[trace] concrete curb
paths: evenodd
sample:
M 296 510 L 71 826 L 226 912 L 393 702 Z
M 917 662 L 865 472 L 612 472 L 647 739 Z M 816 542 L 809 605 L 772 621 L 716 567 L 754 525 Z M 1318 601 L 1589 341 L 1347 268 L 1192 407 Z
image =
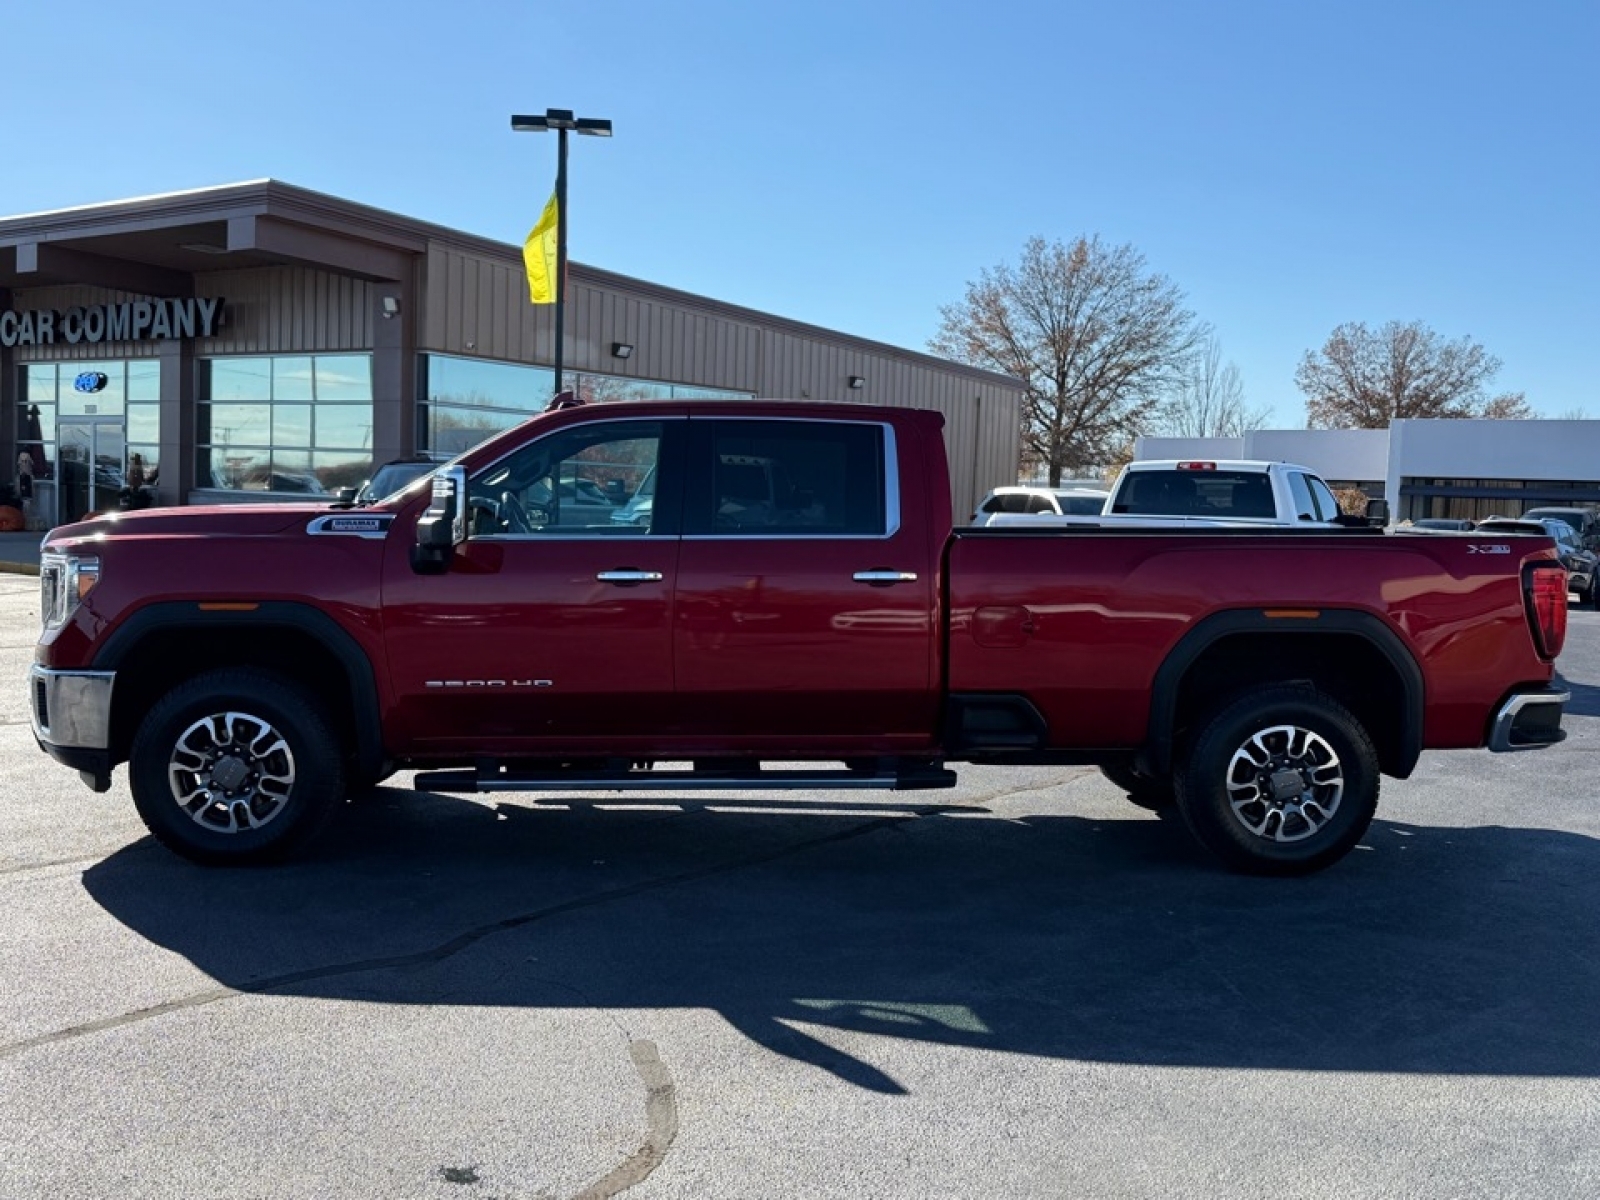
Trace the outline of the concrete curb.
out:
M 38 564 L 26 563 L 14 563 L 0 561 L 0 573 L 39 576 L 40 568 Z

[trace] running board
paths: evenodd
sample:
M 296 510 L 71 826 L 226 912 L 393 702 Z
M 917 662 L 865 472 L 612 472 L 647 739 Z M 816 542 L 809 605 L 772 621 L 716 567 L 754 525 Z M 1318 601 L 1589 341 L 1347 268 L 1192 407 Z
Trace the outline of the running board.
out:
M 511 771 L 500 768 L 443 770 L 417 773 L 412 783 L 415 790 L 452 793 L 519 791 L 595 791 L 896 790 L 926 790 L 952 788 L 958 780 L 954 771 L 920 763 L 914 769 L 871 772 L 848 770 L 759 770 L 737 774 L 683 770 L 632 769 L 621 771 L 554 770 L 550 771 Z

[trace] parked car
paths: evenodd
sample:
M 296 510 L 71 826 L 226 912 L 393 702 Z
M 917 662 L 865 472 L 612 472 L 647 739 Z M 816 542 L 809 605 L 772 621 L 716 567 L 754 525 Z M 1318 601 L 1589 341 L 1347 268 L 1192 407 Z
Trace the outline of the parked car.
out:
M 1600 556 L 1584 547 L 1573 527 L 1563 519 L 1551 517 L 1529 519 L 1526 515 L 1521 519 L 1490 517 L 1478 523 L 1475 530 L 1480 533 L 1512 533 L 1549 536 L 1555 541 L 1558 557 L 1567 570 L 1569 591 L 1578 593 L 1580 602 L 1600 608 L 1600 595 L 1596 588 L 1597 575 L 1600 571 Z
M 640 527 L 649 527 L 653 518 L 653 504 L 655 489 L 656 471 L 653 465 L 646 474 L 634 494 L 610 513 L 609 519 L 613 524 Z
M 1402 527 L 1403 529 L 1444 532 L 1472 532 L 1475 527 L 1473 520 L 1462 518 L 1420 518 L 1409 522 Z
M 416 480 L 433 472 L 440 464 L 438 460 L 424 454 L 390 461 L 376 468 L 371 475 L 356 492 L 352 500 L 353 504 L 362 505 L 377 501 L 399 492 Z
M 1094 516 L 1100 514 L 1109 495 L 1109 491 L 1086 488 L 1057 488 L 1018 485 L 993 488 L 979 504 L 969 523 L 977 527 L 986 527 L 994 516 L 1001 514 L 1040 514 L 1057 516 L 1068 515 Z
M 989 528 L 1032 524 L 1116 527 L 1285 527 L 1299 529 L 1384 524 L 1388 510 L 1382 499 L 1368 502 L 1369 514 L 1361 517 L 1343 515 L 1330 486 L 1313 472 L 1297 464 L 1259 460 L 1139 460 L 1126 465 L 1113 484 L 1102 513 L 1086 516 L 1043 513 L 1030 517 L 999 511 L 985 523 Z
M 1524 519 L 1538 519 L 1551 518 L 1560 520 L 1572 527 L 1585 549 L 1600 554 L 1600 513 L 1593 508 L 1582 506 L 1541 506 L 1529 510 L 1522 514 Z

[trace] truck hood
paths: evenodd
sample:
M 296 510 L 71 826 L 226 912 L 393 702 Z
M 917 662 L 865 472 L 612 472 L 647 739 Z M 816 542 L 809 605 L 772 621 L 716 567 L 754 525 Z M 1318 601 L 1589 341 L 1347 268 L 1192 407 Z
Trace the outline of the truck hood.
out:
M 158 508 L 106 514 L 73 524 L 56 527 L 45 536 L 43 544 L 46 549 L 122 537 L 272 536 L 297 526 L 304 527 L 313 520 L 347 511 L 331 508 L 328 504 L 285 503 L 277 504 L 229 504 L 205 506 Z

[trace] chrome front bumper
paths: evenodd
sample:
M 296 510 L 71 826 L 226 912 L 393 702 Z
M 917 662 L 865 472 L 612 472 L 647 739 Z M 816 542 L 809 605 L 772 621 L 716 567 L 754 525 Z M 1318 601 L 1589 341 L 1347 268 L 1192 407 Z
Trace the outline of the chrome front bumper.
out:
M 34 664 L 30 671 L 31 722 L 36 738 L 45 749 L 108 751 L 110 747 L 110 723 L 114 672 L 92 671 L 56 671 Z
M 1559 743 L 1567 736 L 1561 728 L 1563 706 L 1571 699 L 1570 692 L 1552 689 L 1514 693 L 1504 702 L 1494 718 L 1488 741 L 1488 749 L 1498 752 L 1536 748 Z

